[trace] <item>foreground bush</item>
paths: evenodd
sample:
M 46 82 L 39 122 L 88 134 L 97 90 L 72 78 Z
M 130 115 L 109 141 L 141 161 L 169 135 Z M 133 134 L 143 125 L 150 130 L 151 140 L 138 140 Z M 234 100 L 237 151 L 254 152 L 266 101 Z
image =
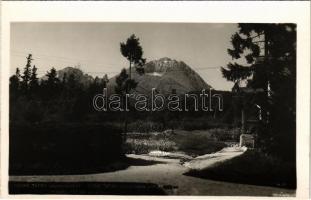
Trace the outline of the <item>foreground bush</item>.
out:
M 128 138 L 125 145 L 126 153 L 142 154 L 146 154 L 152 151 L 158 150 L 163 151 L 168 151 L 166 152 L 172 151 L 176 151 L 177 149 L 177 147 L 175 143 L 174 142 L 161 139 L 156 140 L 154 139 L 134 139 Z
M 9 170 L 11 174 L 36 174 L 89 173 L 98 170 L 107 169 L 107 165 L 118 160 L 123 157 L 121 131 L 110 127 L 100 125 L 72 124 L 43 124 L 45 125 L 10 126 Z
M 263 154 L 263 153 L 255 151 L 247 151 L 242 155 L 227 161 L 211 167 L 204 170 L 192 170 L 184 174 L 186 175 L 209 179 L 249 184 L 282 187 L 296 189 L 296 170 L 295 163 L 286 163 L 277 158 Z

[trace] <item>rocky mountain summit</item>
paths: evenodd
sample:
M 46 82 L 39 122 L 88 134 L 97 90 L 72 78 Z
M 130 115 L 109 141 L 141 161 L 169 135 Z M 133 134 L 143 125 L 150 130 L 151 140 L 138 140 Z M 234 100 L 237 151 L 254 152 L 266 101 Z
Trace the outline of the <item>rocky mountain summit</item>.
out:
M 169 94 L 173 91 L 179 94 L 183 94 L 188 92 L 211 88 L 211 86 L 206 83 L 194 70 L 182 61 L 178 61 L 165 57 L 160 59 L 151 61 L 145 64 L 144 68 L 146 74 L 140 75 L 134 70 L 132 70 L 132 78 L 139 83 L 137 86 L 136 91 L 140 93 L 150 93 L 152 88 L 154 88 L 160 93 L 165 94 Z M 116 76 L 110 79 L 108 85 L 108 91 L 113 92 L 116 82 L 115 83 Z

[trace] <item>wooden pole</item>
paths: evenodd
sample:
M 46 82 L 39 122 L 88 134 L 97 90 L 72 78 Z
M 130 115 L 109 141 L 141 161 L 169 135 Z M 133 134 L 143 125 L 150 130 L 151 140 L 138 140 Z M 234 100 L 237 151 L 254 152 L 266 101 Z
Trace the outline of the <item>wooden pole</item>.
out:
M 244 134 L 245 134 L 245 113 L 244 108 L 242 108 L 241 113 L 241 133 Z

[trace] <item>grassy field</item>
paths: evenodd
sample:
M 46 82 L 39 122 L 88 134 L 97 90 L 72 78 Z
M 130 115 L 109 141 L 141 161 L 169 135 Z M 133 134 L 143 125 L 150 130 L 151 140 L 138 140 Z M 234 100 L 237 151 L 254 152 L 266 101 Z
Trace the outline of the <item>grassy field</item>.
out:
M 183 152 L 189 155 L 194 156 L 202 155 L 218 151 L 227 146 L 226 141 L 232 141 L 237 142 L 237 138 L 235 135 L 237 134 L 237 130 L 233 129 L 218 129 L 200 130 L 187 131 L 185 130 L 172 130 L 160 132 L 142 133 L 128 133 L 126 137 L 126 141 L 125 145 L 126 153 L 144 154 L 154 150 L 157 150 L 173 152 Z M 231 135 L 230 137 L 227 135 Z
M 165 131 L 165 130 L 174 128 L 174 129 L 191 131 L 202 130 L 210 130 L 215 129 L 224 130 L 231 129 L 235 128 L 232 125 L 225 123 L 220 122 L 212 118 L 200 117 L 194 119 L 192 118 L 182 118 L 178 120 L 174 119 L 170 119 L 164 123 L 159 121 L 154 121 L 147 119 L 140 120 L 136 120 L 129 122 L 128 127 L 128 132 L 138 132 L 142 133 L 155 132 L 160 132 Z M 122 127 L 124 123 L 118 122 L 114 122 L 113 125 L 117 127 Z

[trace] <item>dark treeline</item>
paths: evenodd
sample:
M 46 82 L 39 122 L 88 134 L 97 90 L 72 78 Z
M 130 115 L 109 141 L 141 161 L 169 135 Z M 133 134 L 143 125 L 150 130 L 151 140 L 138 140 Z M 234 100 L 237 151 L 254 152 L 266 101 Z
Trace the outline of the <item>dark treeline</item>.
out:
M 62 121 L 76 121 L 83 120 L 83 117 L 92 110 L 92 97 L 96 94 L 101 92 L 105 86 L 105 81 L 102 79 L 97 77 L 85 85 L 78 76 L 78 75 L 72 72 L 68 74 L 66 72 L 60 77 L 55 69 L 56 68 L 51 68 L 46 74 L 45 76 L 39 79 L 37 76 L 37 68 L 35 65 L 31 66 L 32 56 L 30 53 L 27 59 L 27 63 L 22 74 L 17 67 L 16 72 L 10 79 L 10 121 L 16 123 L 34 123 Z M 80 69 L 75 69 L 76 72 L 82 73 Z
M 10 77 L 10 122 L 14 124 L 20 124 L 61 123 L 73 122 L 96 123 L 104 123 L 121 122 L 124 120 L 120 112 L 112 111 L 96 111 L 93 106 L 93 97 L 97 94 L 102 94 L 103 90 L 106 86 L 107 76 L 103 78 L 89 78 L 86 84 L 82 79 L 87 76 L 80 69 L 76 68 L 61 73 L 52 68 L 41 78 L 37 78 L 37 67 L 32 64 L 32 55 L 27 56 L 27 62 L 22 73 L 18 67 L 16 73 Z M 233 109 L 234 103 L 232 100 L 232 93 L 225 91 L 212 91 L 216 94 L 220 94 L 223 98 L 223 111 L 218 111 L 219 103 L 217 99 L 212 99 L 213 111 L 194 111 L 194 101 L 191 97 L 187 101 L 187 107 L 190 111 L 172 112 L 165 109 L 161 111 L 147 112 L 137 111 L 132 103 L 129 105 L 130 111 L 127 115 L 129 122 L 138 120 L 155 121 L 163 124 L 163 128 L 175 128 L 168 125 L 168 121 L 190 120 L 190 118 L 209 118 L 204 121 L 216 121 L 229 124 L 237 123 L 238 116 L 234 117 Z M 184 108 L 183 100 L 184 96 L 180 94 L 180 107 Z M 199 96 L 201 91 L 195 92 L 190 93 Z M 197 108 L 201 108 L 200 99 Z M 119 90 L 117 85 L 115 91 Z

